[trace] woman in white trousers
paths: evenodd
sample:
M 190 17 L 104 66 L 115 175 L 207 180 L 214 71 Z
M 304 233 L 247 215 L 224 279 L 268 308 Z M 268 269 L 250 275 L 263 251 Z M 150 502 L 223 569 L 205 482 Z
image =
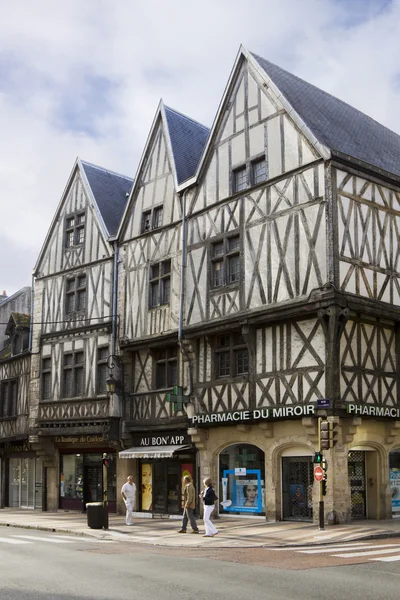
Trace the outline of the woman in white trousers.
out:
M 210 478 L 206 478 L 203 483 L 205 488 L 201 495 L 203 500 L 204 508 L 204 513 L 203 518 L 205 530 L 205 533 L 203 537 L 212 537 L 218 534 L 218 531 L 210 519 L 212 513 L 214 509 L 214 504 L 217 497 L 213 488 L 212 487 L 212 482 Z

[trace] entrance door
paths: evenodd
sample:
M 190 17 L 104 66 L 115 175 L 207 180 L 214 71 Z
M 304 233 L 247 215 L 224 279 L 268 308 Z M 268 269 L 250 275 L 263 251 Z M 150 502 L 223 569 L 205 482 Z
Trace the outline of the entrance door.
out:
M 312 521 L 313 514 L 312 509 L 313 471 L 312 457 L 307 457 L 298 456 L 294 457 L 282 457 L 282 486 L 283 508 L 283 520 L 308 521 Z
M 361 451 L 350 451 L 348 457 L 348 468 L 349 482 L 351 490 L 351 519 L 366 519 L 366 495 L 365 472 L 365 452 Z

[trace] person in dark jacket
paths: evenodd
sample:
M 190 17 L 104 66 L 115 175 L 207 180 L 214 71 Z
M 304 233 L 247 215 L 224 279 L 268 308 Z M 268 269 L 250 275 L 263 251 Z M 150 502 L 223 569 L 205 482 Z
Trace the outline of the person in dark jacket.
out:
M 212 537 L 218 534 L 218 531 L 211 521 L 210 518 L 212 513 L 214 509 L 214 504 L 217 499 L 215 492 L 212 486 L 212 482 L 210 478 L 207 478 L 203 480 L 205 490 L 199 495 L 202 497 L 204 505 L 204 515 L 203 517 L 205 529 L 205 535 L 202 537 Z
M 196 521 L 194 517 L 193 513 L 195 506 L 195 489 L 191 480 L 190 476 L 185 476 L 183 480 L 185 485 L 184 489 L 183 506 L 183 516 L 181 529 L 177 533 L 186 533 L 186 529 L 189 520 L 192 528 L 192 533 L 196 534 L 200 533 L 199 532 Z

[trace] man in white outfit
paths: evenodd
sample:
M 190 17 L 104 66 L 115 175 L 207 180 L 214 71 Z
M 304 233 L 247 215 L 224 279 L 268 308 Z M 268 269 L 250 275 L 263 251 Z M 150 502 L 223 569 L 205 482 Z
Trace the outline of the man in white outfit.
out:
M 134 509 L 135 505 L 136 491 L 136 486 L 133 481 L 133 478 L 130 474 L 127 478 L 127 482 L 123 485 L 121 490 L 121 494 L 124 500 L 126 507 L 126 525 L 133 525 L 132 520 L 132 513 Z

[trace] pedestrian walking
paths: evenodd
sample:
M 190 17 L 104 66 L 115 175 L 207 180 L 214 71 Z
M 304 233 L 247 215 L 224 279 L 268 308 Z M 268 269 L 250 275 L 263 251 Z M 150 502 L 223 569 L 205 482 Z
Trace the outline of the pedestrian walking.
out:
M 214 509 L 214 502 L 218 499 L 212 486 L 212 482 L 210 478 L 207 478 L 203 480 L 205 490 L 199 495 L 202 497 L 204 505 L 204 513 L 203 517 L 205 530 L 203 537 L 213 537 L 219 533 L 218 531 L 210 519 L 212 513 Z
M 183 516 L 181 529 L 177 533 L 186 533 L 187 525 L 189 520 L 192 529 L 192 533 L 197 534 L 199 533 L 198 527 L 193 513 L 195 506 L 195 489 L 191 480 L 190 476 L 185 476 L 183 480 L 185 485 L 184 489 L 183 502 L 182 506 L 183 510 Z
M 135 507 L 136 490 L 136 486 L 131 475 L 129 475 L 125 484 L 122 486 L 121 493 L 126 506 L 126 525 L 133 525 L 132 520 L 132 513 Z

